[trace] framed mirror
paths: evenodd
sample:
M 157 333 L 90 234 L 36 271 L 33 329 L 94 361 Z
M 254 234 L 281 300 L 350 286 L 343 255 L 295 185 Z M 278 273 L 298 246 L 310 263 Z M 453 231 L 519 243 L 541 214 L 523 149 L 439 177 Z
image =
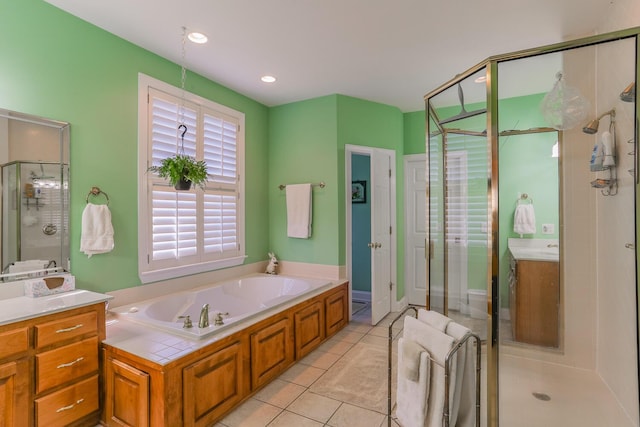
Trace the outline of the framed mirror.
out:
M 2 196 L 0 200 L 0 242 L 1 273 L 0 281 L 7 282 L 69 270 L 69 149 L 70 139 L 68 123 L 3 109 L 0 109 L 0 160 Z

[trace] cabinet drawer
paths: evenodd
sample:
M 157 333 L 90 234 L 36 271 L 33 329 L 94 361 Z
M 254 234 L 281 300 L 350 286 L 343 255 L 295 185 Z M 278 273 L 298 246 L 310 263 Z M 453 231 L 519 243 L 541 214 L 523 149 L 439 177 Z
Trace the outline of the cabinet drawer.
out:
M 44 347 L 62 342 L 80 336 L 88 334 L 97 334 L 97 312 L 90 312 L 74 316 L 37 325 L 35 335 L 36 349 L 40 349 Z
M 36 355 L 36 393 L 38 394 L 64 383 L 71 381 L 98 370 L 98 338 L 94 337 L 82 341 Z
M 28 350 L 28 327 L 11 330 L 6 332 L 0 333 L 0 343 L 3 343 L 0 347 L 0 359 L 2 359 L 24 353 Z
M 90 378 L 46 396 L 35 400 L 36 425 L 49 427 L 62 426 L 68 425 L 98 410 L 99 408 L 99 395 L 98 374 Z

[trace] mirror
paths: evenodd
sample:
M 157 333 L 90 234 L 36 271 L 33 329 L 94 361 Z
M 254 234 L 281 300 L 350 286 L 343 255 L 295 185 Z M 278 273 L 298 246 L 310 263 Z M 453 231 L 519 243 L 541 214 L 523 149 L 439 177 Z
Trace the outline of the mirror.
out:
M 0 159 L 2 196 L 0 200 L 1 211 L 0 257 L 2 261 L 0 281 L 7 282 L 69 270 L 69 194 L 68 190 L 69 174 L 69 124 L 0 108 Z

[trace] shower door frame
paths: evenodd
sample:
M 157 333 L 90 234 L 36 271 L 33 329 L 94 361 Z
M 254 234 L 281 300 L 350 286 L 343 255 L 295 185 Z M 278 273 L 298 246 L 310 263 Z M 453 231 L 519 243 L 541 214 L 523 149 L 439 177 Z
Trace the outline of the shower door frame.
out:
M 430 115 L 437 117 L 430 102 L 432 98 L 484 69 L 486 77 L 486 135 L 488 147 L 490 151 L 490 168 L 487 182 L 488 196 L 488 208 L 490 224 L 487 245 L 487 256 L 491 261 L 488 267 L 487 282 L 487 382 L 486 399 L 487 427 L 495 427 L 499 426 L 498 385 L 498 353 L 499 292 L 498 215 L 499 199 L 498 184 L 499 180 L 498 163 L 499 133 L 498 124 L 498 64 L 503 62 L 570 50 L 625 39 L 635 39 L 636 52 L 635 65 L 635 84 L 640 83 L 640 26 L 628 29 L 500 55 L 493 56 L 459 74 L 455 77 L 424 96 L 426 115 L 426 127 L 427 177 L 430 176 L 429 143 L 432 132 L 442 132 L 442 129 L 431 129 Z M 638 265 L 640 265 L 640 254 L 637 249 L 639 241 L 638 230 L 639 226 L 640 200 L 637 196 L 639 188 L 639 162 L 638 143 L 640 123 L 640 104 L 636 96 L 634 133 L 636 144 L 634 161 L 635 175 L 635 219 L 634 242 L 636 250 L 635 268 L 636 272 L 636 348 L 638 352 L 637 361 L 640 370 L 640 318 L 638 314 L 639 300 Z M 432 245 L 430 216 L 431 182 L 427 184 L 427 205 L 426 214 L 428 249 L 426 278 L 430 278 Z M 444 272 L 444 300 L 445 314 L 447 306 L 447 263 L 445 246 Z M 430 284 L 426 284 L 427 291 L 426 306 L 430 309 Z M 447 241 L 446 229 L 442 240 Z

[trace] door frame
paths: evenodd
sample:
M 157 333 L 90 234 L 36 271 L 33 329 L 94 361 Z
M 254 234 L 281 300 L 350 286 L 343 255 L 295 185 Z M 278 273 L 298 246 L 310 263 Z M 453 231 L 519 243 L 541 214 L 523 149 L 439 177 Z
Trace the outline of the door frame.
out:
M 346 217 L 345 226 L 346 261 L 347 275 L 349 282 L 349 317 L 351 320 L 352 308 L 352 262 L 351 258 L 352 244 L 352 224 L 351 187 L 352 175 L 351 158 L 352 154 L 366 155 L 370 157 L 374 152 L 379 151 L 386 153 L 391 157 L 390 198 L 390 221 L 392 225 L 392 231 L 390 241 L 390 269 L 393 286 L 391 293 L 391 311 L 398 311 L 402 305 L 398 303 L 397 288 L 397 231 L 398 227 L 396 217 L 396 177 L 397 173 L 396 169 L 396 154 L 395 150 L 386 149 L 364 146 L 345 144 L 345 213 Z M 371 176 L 375 173 L 372 163 Z

